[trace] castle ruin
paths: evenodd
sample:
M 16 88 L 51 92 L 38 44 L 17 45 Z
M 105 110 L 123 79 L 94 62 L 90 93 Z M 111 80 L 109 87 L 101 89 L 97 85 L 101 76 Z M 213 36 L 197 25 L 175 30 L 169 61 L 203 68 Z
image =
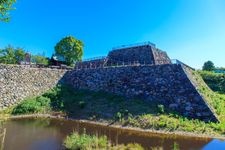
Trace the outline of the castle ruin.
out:
M 144 42 L 146 43 L 142 43 L 130 45 L 126 45 L 118 47 L 113 48 L 113 50 L 109 52 L 107 57 L 101 57 L 83 61 L 82 62 L 78 62 L 76 67 L 87 67 L 85 68 L 94 67 L 113 66 L 118 65 L 116 66 L 127 65 L 132 65 L 136 64 L 143 65 L 154 65 L 171 64 L 171 61 L 166 52 L 163 51 L 157 48 L 156 48 L 155 44 L 148 42 Z
M 196 80 L 192 78 L 193 72 L 192 68 L 189 67 L 181 62 L 177 61 L 174 65 L 164 51 L 158 49 L 154 44 L 148 42 L 143 44 L 138 44 L 114 48 L 109 53 L 107 57 L 103 57 L 87 60 L 77 63 L 73 70 L 61 70 L 46 68 L 26 68 L 19 66 L 0 65 L 0 107 L 3 108 L 8 107 L 18 102 L 26 97 L 38 95 L 60 83 L 68 84 L 77 89 L 87 89 L 93 91 L 103 91 L 130 98 L 136 98 L 150 102 L 156 102 L 163 105 L 167 108 L 177 112 L 186 117 L 199 119 L 205 121 L 211 121 L 215 122 L 219 121 L 215 111 L 204 97 L 198 90 L 198 85 Z M 206 89 L 208 87 L 204 85 Z

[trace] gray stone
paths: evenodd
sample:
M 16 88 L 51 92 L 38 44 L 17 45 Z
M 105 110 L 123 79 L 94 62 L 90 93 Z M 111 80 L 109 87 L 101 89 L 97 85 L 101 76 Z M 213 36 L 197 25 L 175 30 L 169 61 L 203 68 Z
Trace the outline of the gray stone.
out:
M 174 103 L 172 104 L 171 105 L 170 103 L 169 108 L 173 110 L 177 110 L 178 106 L 178 104 Z
M 190 111 L 194 109 L 190 106 L 189 106 L 185 107 L 186 112 L 187 111 Z
M 202 116 L 201 113 L 196 113 L 196 116 L 201 117 Z
M 41 68 L 26 68 L 21 66 L 15 65 L 6 65 L 0 64 L 0 101 L 0 106 L 1 108 L 5 108 L 12 105 L 17 103 L 26 97 L 39 95 L 49 89 L 54 87 L 65 73 L 68 71 L 66 70 L 57 69 Z

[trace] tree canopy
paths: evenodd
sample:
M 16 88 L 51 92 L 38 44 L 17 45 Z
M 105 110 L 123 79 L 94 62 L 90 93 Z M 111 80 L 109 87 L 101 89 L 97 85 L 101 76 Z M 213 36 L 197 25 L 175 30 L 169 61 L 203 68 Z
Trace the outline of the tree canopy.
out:
M 9 45 L 9 46 L 3 49 L 0 49 L 0 63 L 9 64 L 16 64 L 21 62 L 19 61 L 23 61 L 25 57 L 25 51 L 21 48 L 15 48 Z
M 199 71 L 199 72 L 203 79 L 207 84 L 213 91 L 223 93 L 225 94 L 225 74 L 219 73 L 210 72 L 206 71 Z
M 9 21 L 9 11 L 13 9 L 12 6 L 16 1 L 17 0 L 0 0 L 0 21 Z
M 9 45 L 9 46 L 5 47 L 7 48 L 0 49 L 0 63 L 7 64 L 19 64 L 22 62 L 28 61 L 24 59 L 26 59 L 26 54 L 30 55 L 31 54 L 26 53 L 24 49 L 20 48 L 15 48 Z M 36 55 L 31 55 L 31 58 L 33 63 L 37 64 L 48 65 L 48 60 L 45 56 L 38 54 Z
M 204 63 L 202 70 L 207 71 L 213 71 L 215 68 L 214 63 L 212 61 L 208 61 Z
M 49 63 L 49 62 L 47 58 L 43 56 L 38 54 L 39 55 L 32 55 L 32 62 L 37 63 L 35 64 L 48 65 Z
M 74 62 L 79 61 L 82 59 L 83 53 L 83 42 L 77 39 L 72 36 L 68 36 L 64 38 L 57 43 L 55 47 L 55 54 L 60 56 L 64 57 L 65 61 L 66 61 L 67 65 L 72 65 Z

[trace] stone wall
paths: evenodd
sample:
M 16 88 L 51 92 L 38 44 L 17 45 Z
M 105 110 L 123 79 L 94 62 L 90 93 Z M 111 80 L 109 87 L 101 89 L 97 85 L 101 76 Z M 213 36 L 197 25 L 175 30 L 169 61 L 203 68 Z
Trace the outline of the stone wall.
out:
M 35 96 L 40 94 L 51 88 L 53 88 L 60 80 L 63 76 L 67 70 L 56 69 L 40 68 L 28 68 L 20 66 L 10 65 L 4 65 L 0 64 L 0 108 L 4 108 L 12 105 L 27 97 L 31 96 Z
M 217 119 L 207 104 L 198 92 L 188 77 L 184 70 L 186 70 L 181 65 L 173 64 L 166 64 L 168 65 L 145 66 L 140 66 L 114 67 L 91 69 L 85 69 L 69 71 L 64 77 L 66 82 L 71 85 L 75 88 L 82 89 L 87 89 L 95 91 L 103 90 L 104 91 L 128 97 L 135 97 L 149 101 L 156 101 L 164 105 L 169 108 L 174 110 L 185 116 L 192 118 L 197 118 L 206 121 L 217 121 Z
M 154 59 L 151 50 L 151 46 L 147 45 L 143 45 L 145 46 L 141 46 L 125 48 L 121 49 L 113 50 L 108 54 L 108 63 L 111 64 L 111 63 L 113 64 L 125 62 L 133 62 L 137 61 L 143 64 L 154 64 Z
M 91 68 L 104 67 L 102 66 L 106 65 L 108 58 L 107 57 L 105 58 L 97 59 L 86 61 L 77 62 L 75 66 L 75 68 Z
M 131 47 L 119 49 L 114 50 L 108 53 L 108 64 L 116 64 L 126 62 L 130 62 L 130 63 L 134 62 L 138 62 L 141 64 L 153 64 L 151 65 L 160 64 L 171 64 L 170 58 L 167 56 L 166 52 L 162 51 L 155 47 L 150 45 L 143 45 L 141 46 Z
M 193 79 L 189 77 L 191 74 L 187 68 L 177 64 L 151 65 L 131 66 L 109 67 L 105 67 L 89 69 L 75 69 L 70 71 L 57 69 L 41 68 L 27 68 L 20 66 L 0 65 L 0 108 L 4 108 L 12 105 L 29 96 L 36 96 L 55 86 L 57 83 L 62 82 L 72 85 L 76 89 L 87 89 L 95 91 L 99 91 L 100 90 L 132 98 L 136 97 L 150 102 L 154 101 L 159 103 L 170 109 L 174 110 L 187 117 L 200 119 L 206 121 L 216 121 L 218 120 L 213 110 L 196 89 L 197 85 L 194 84 Z
M 171 64 L 171 61 L 166 52 L 163 51 L 158 49 L 159 48 L 152 47 L 152 52 L 154 57 L 154 61 L 155 65 L 164 64 Z
M 107 57 L 101 58 L 93 59 L 86 61 L 77 62 L 75 68 L 96 68 L 105 66 L 130 65 L 143 64 L 154 65 L 167 64 L 171 64 L 171 61 L 166 52 L 163 51 L 159 49 L 152 45 L 150 45 L 146 44 L 148 45 L 135 46 L 117 49 L 113 50 L 109 52 Z

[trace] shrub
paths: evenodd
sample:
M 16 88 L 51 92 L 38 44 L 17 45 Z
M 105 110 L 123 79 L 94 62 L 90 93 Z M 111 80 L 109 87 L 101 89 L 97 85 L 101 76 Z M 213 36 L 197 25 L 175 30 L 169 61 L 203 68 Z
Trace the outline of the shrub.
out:
M 76 132 L 75 132 L 68 136 L 67 136 L 64 142 L 64 146 L 68 149 L 73 150 L 78 150 L 95 149 L 101 149 L 106 148 L 108 144 L 107 137 L 105 136 L 98 137 L 96 136 L 91 136 L 86 134 L 82 134 L 80 135 Z
M 210 88 L 214 91 L 222 93 L 225 93 L 225 74 L 216 73 L 212 72 L 204 71 L 199 71 L 200 74 L 203 79 Z
M 138 144 L 134 143 L 130 143 L 127 145 L 117 145 L 113 146 L 108 140 L 106 136 L 102 136 L 98 137 L 99 136 L 93 136 L 85 134 L 85 133 L 80 135 L 76 132 L 75 132 L 68 136 L 67 136 L 65 140 L 64 141 L 64 147 L 65 145 L 66 149 L 73 150 L 84 150 L 99 149 L 116 150 L 118 149 L 123 150 L 144 150 L 142 146 Z
M 160 113 L 164 113 L 165 111 L 164 105 L 157 105 L 158 111 Z
M 119 120 L 120 122 L 122 119 L 122 113 L 121 112 L 117 112 L 115 116 L 115 120 Z
M 214 63 L 212 61 L 208 61 L 206 62 L 205 62 L 202 68 L 203 70 L 208 71 L 213 71 L 215 68 Z
M 50 99 L 46 97 L 41 96 L 39 97 L 34 98 L 30 99 L 27 99 L 23 101 L 19 104 L 13 109 L 12 114 L 24 114 L 39 113 L 48 111 L 50 108 Z
M 36 113 L 40 111 L 41 110 L 40 103 L 39 103 L 34 99 L 27 99 L 29 100 L 25 100 L 15 107 L 12 112 L 14 114 L 23 114 Z
M 52 89 L 43 94 L 42 96 L 45 97 L 52 99 L 57 99 L 58 92 L 59 88 L 57 87 L 56 87 Z
M 46 97 L 40 96 L 36 98 L 36 101 L 38 104 L 39 102 L 41 106 L 48 106 L 49 105 L 51 100 L 49 100 L 51 99 Z

